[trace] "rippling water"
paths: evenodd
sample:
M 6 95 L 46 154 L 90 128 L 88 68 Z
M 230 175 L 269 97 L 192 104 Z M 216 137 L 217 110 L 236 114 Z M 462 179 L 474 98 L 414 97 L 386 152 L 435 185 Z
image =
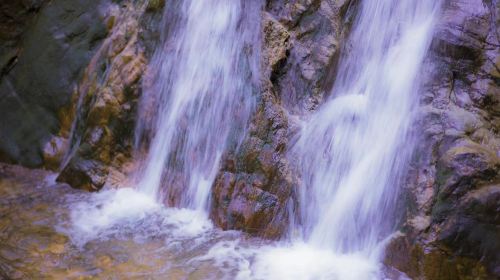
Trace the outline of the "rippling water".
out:
M 214 227 L 202 212 L 196 210 L 168 208 L 141 192 L 127 188 L 92 194 L 72 189 L 68 186 L 55 184 L 49 179 L 55 176 L 42 171 L 31 171 L 23 170 L 15 175 L 0 174 L 0 209 L 2 213 L 0 224 L 0 272 L 13 279 L 79 279 L 87 277 L 101 279 L 297 279 L 367 279 L 366 275 L 378 275 L 379 267 L 357 255 L 337 256 L 327 249 L 315 249 L 304 243 L 272 242 L 253 238 L 236 231 L 222 231 Z

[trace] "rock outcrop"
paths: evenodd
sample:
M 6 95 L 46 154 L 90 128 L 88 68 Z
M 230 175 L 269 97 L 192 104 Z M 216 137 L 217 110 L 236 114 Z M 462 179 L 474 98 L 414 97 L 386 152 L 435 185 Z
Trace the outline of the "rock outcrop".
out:
M 2 50 L 0 84 L 0 111 L 5 112 L 0 120 L 0 160 L 32 167 L 42 167 L 62 171 L 58 179 L 80 189 L 98 190 L 106 183 L 113 183 L 122 179 L 121 171 L 131 157 L 131 144 L 133 137 L 136 105 L 141 89 L 141 79 L 147 65 L 147 52 L 152 53 L 159 21 L 158 15 L 163 7 L 165 1 L 111 1 L 103 0 L 81 1 L 46 1 L 40 0 L 1 4 L 5 18 L 0 18 L 1 34 L 5 39 L 0 45 Z
M 73 104 L 75 115 L 69 140 L 70 146 L 67 155 L 66 162 L 62 162 L 63 168 L 57 180 L 68 183 L 72 186 L 94 191 L 102 188 L 106 182 L 113 183 L 114 176 L 109 176 L 114 166 L 116 170 L 121 170 L 131 157 L 136 107 L 141 88 L 140 81 L 146 67 L 145 48 L 138 33 L 142 30 L 140 21 L 145 9 L 144 3 L 132 1 L 113 8 L 107 20 L 107 25 L 109 34 L 91 60 L 79 85 L 76 94 L 78 101 Z
M 29 166 L 42 166 L 43 162 L 42 152 L 46 143 L 60 130 L 62 124 L 58 114 L 71 104 L 74 88 L 81 76 L 83 70 L 100 44 L 107 34 L 107 30 L 104 20 L 107 16 L 105 7 L 111 4 L 105 0 L 78 0 L 72 1 L 56 0 L 54 1 L 2 1 L 0 25 L 2 30 L 0 66 L 0 111 L 3 115 L 0 119 L 0 159 Z
M 499 1 L 454 0 L 445 2 L 424 72 L 424 92 L 421 98 L 421 114 L 419 130 L 421 135 L 407 186 L 407 214 L 402 230 L 403 234 L 395 239 L 388 249 L 387 262 L 416 279 L 492 279 L 500 276 L 500 181 L 500 141 L 499 36 Z
M 314 109 L 323 98 L 328 88 L 326 81 L 334 68 L 340 47 L 340 42 L 346 31 L 342 24 L 346 19 L 345 15 L 350 1 L 315 0 L 311 1 L 288 1 L 268 0 L 264 9 L 261 25 L 262 33 L 261 89 L 258 106 L 253 118 L 248 135 L 239 150 L 234 154 L 227 155 L 221 171 L 217 177 L 213 187 L 211 215 L 215 223 L 225 229 L 238 229 L 270 238 L 277 238 L 286 233 L 293 209 L 297 207 L 294 194 L 298 185 L 297 177 L 286 156 L 287 150 L 294 133 L 294 125 L 289 115 Z

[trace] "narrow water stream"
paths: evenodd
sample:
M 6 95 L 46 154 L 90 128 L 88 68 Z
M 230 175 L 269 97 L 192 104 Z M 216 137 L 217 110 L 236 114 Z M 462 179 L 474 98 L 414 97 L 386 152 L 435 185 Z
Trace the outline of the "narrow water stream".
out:
M 208 198 L 212 184 L 219 169 L 219 163 L 223 152 L 228 149 L 235 149 L 245 134 L 249 119 L 254 107 L 255 91 L 258 80 L 258 69 L 260 42 L 259 37 L 260 1 L 248 1 L 218 0 L 202 1 L 191 0 L 187 1 L 171 1 L 163 16 L 162 27 L 162 40 L 158 46 L 150 64 L 139 111 L 140 115 L 136 133 L 136 144 L 140 150 L 143 142 L 150 143 L 149 151 L 137 175 L 135 187 L 159 201 L 165 201 L 170 206 L 185 207 L 206 212 L 208 205 Z

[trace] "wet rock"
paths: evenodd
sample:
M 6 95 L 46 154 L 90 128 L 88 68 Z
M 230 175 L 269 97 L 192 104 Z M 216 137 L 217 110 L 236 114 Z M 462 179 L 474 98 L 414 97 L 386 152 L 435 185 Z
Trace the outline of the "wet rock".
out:
M 101 41 L 106 35 L 106 29 L 103 21 L 108 3 L 106 0 L 74 1 L 56 0 L 58 1 L 2 1 L 2 13 L 6 12 L 6 22 L 0 19 L 0 29 L 11 30 L 3 36 L 11 38 L 10 42 L 15 42 L 10 51 L 2 52 L 2 71 L 0 75 L 0 111 L 4 113 L 0 121 L 0 148 L 3 159 L 30 166 L 39 166 L 43 164 L 43 149 L 45 145 L 60 128 L 57 111 L 71 102 L 73 89 L 83 70 Z M 36 12 L 36 17 L 30 16 Z
M 165 0 L 149 0 L 148 4 L 147 5 L 147 10 L 150 11 L 157 11 L 163 9 L 163 8 L 165 5 Z
M 55 170 L 59 168 L 65 154 L 68 149 L 68 142 L 67 138 L 59 137 L 54 137 L 48 142 L 47 142 L 43 150 L 43 158 L 45 165 L 48 169 Z
M 107 175 L 107 168 L 99 162 L 90 160 L 86 160 L 78 158 L 73 158 L 67 165 L 57 178 L 57 182 L 63 182 L 75 187 L 85 190 L 90 191 L 97 191 L 101 189 L 104 185 L 106 181 Z
M 261 21 L 262 34 L 261 85 L 257 108 L 250 125 L 249 133 L 238 150 L 229 152 L 213 186 L 211 216 L 215 223 L 226 229 L 238 229 L 269 238 L 278 238 L 286 232 L 290 218 L 289 210 L 294 204 L 294 194 L 299 180 L 286 156 L 287 149 L 294 132 L 293 125 L 288 116 L 293 113 L 302 114 L 304 110 L 314 109 L 322 98 L 325 90 L 329 86 L 323 83 L 334 68 L 341 40 L 349 28 L 343 29 L 341 24 L 350 1 L 323 1 L 319 0 L 307 1 L 298 0 L 290 1 L 268 0 Z
M 0 15 L 0 69 L 0 73 L 4 74 L 8 71 L 9 63 L 15 63 L 11 58 L 16 58 L 20 50 L 20 41 L 23 33 L 36 15 L 39 10 L 47 1 L 43 0 L 34 0 L 32 1 L 3 1 L 0 4 L 0 11 L 3 11 Z
M 224 228 L 237 229 L 244 230 L 250 233 L 264 233 L 271 237 L 276 237 L 274 232 L 278 229 L 273 229 L 272 221 L 276 214 L 278 203 L 278 198 L 274 195 L 261 189 L 262 183 L 257 177 L 250 175 L 239 175 L 237 178 L 234 174 L 228 173 L 224 173 L 217 180 L 214 186 L 214 200 L 220 203 L 216 206 L 217 213 L 221 215 L 215 217 L 220 225 Z
M 395 237 L 386 249 L 387 253 L 385 259 L 387 264 L 394 267 L 399 270 L 404 272 L 413 279 L 441 279 L 445 280 L 460 279 L 489 279 L 485 267 L 475 260 L 470 258 L 454 256 L 450 257 L 449 252 L 441 248 L 431 247 L 422 247 L 413 243 L 407 235 L 401 234 Z
M 74 157 L 63 171 L 73 173 L 75 169 L 82 174 L 88 172 L 85 176 L 91 178 L 96 174 L 109 174 L 112 168 L 114 174 L 119 173 L 126 164 L 127 158 L 130 159 L 134 127 L 135 109 L 140 92 L 140 81 L 146 67 L 145 51 L 139 36 L 141 29 L 139 19 L 144 11 L 138 3 L 116 7 L 112 12 L 113 24 L 110 24 L 109 36 L 105 39 L 85 70 L 84 78 L 79 83 L 77 95 L 83 102 L 75 109 L 78 113 L 73 122 L 78 129 L 74 131 L 72 136 L 75 150 Z M 59 179 L 68 183 L 74 187 L 88 189 L 88 183 L 84 180 L 74 180 L 68 181 L 68 176 L 64 176 Z M 100 177 L 96 184 L 92 179 L 93 188 L 100 189 L 107 179 Z M 87 167 L 89 161 L 95 163 L 92 168 L 80 168 L 81 165 Z M 115 179 L 109 178 L 112 182 L 116 183 Z
M 286 28 L 280 22 L 273 18 L 273 16 L 268 13 L 264 13 L 263 26 L 264 39 L 263 52 L 264 57 L 262 58 L 269 67 L 265 74 L 270 75 L 271 79 L 276 79 L 280 71 L 287 59 L 291 46 L 290 41 L 290 34 Z M 272 71 L 271 75 L 268 71 Z
M 249 137 L 244 142 L 236 155 L 228 155 L 224 165 L 213 186 L 211 216 L 217 224 L 226 229 L 238 229 L 269 238 L 278 238 L 287 230 L 288 211 L 287 204 L 297 183 L 291 174 L 291 170 L 284 154 L 287 142 L 287 122 L 282 110 L 279 106 L 263 102 L 259 105 L 259 109 L 253 122 Z
M 287 109 L 297 113 L 304 109 L 314 109 L 322 99 L 330 83 L 325 81 L 327 77 L 334 68 L 339 48 L 339 41 L 343 36 L 343 14 L 350 1 L 324 1 L 319 0 L 309 1 L 296 0 L 292 1 L 275 1 L 267 1 L 268 16 L 264 17 L 264 29 L 265 35 L 278 35 L 270 40 L 265 36 L 265 51 L 277 51 L 277 42 L 281 46 L 281 50 L 277 52 L 279 58 L 278 63 L 273 63 L 276 59 L 269 61 L 273 69 L 270 79 L 281 102 Z M 268 21 L 270 17 L 275 21 Z M 280 22 L 281 26 L 275 23 Z
M 439 189 L 438 193 L 440 200 L 445 200 L 451 197 L 459 198 L 469 191 L 488 182 L 500 179 L 500 159 L 495 152 L 471 141 L 459 141 L 456 145 L 449 149 L 439 161 L 437 166 L 438 174 L 438 181 L 436 182 Z
M 478 60 L 482 54 L 482 49 L 487 42 L 494 43 L 494 41 L 488 41 L 496 38 L 489 38 L 491 16 L 490 9 L 495 9 L 495 7 L 485 1 L 479 0 L 468 1 L 464 0 L 454 0 L 447 2 L 436 32 L 434 47 L 436 52 L 441 56 L 445 58 L 451 58 L 450 62 L 460 67 L 462 62 L 464 67 L 473 66 Z
M 482 259 L 495 273 L 499 273 L 497 265 L 500 261 L 500 235 L 498 228 L 500 221 L 499 208 L 500 210 L 500 186 L 498 185 L 484 187 L 478 190 L 468 193 L 466 197 L 457 205 L 454 213 L 439 226 L 441 226 L 437 240 L 451 248 L 456 252 L 460 252 L 462 256 L 466 256 L 476 260 Z
M 498 31 L 498 19 L 499 7 L 497 2 L 477 0 L 470 1 L 454 0 L 444 2 L 442 16 L 439 20 L 427 62 L 423 70 L 424 92 L 421 98 L 422 103 L 419 130 L 424 131 L 419 139 L 406 188 L 407 202 L 407 214 L 401 229 L 405 234 L 392 242 L 387 249 L 387 262 L 416 279 L 494 279 L 500 277 L 498 266 L 500 246 L 498 187 L 500 180 L 500 153 L 498 121 L 498 110 L 500 106 L 496 97 L 500 94 L 496 75 L 499 50 Z

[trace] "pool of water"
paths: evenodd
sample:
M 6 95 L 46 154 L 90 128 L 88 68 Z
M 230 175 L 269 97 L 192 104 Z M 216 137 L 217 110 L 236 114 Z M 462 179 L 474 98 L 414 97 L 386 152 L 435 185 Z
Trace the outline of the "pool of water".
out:
M 156 203 L 147 196 L 132 189 L 105 190 L 99 193 L 88 193 L 73 189 L 66 185 L 54 183 L 54 174 L 39 170 L 29 170 L 18 167 L 1 165 L 0 170 L 0 278 L 15 279 L 343 279 L 398 279 L 400 275 L 390 274 L 377 262 L 360 255 L 336 255 L 325 249 L 315 248 L 301 242 L 273 242 L 252 237 L 236 231 L 217 230 L 204 213 L 191 210 L 168 208 Z

